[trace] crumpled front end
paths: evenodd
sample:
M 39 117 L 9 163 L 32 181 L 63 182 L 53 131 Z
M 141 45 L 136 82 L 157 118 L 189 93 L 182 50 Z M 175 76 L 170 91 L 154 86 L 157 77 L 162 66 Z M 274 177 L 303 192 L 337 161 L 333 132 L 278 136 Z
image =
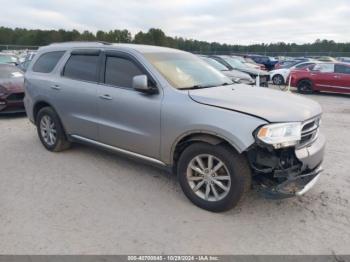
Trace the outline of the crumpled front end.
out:
M 258 143 L 254 144 L 247 152 L 248 157 L 254 176 L 253 178 L 257 189 L 269 198 L 284 198 L 302 195 L 312 188 L 318 180 L 323 169 L 321 165 L 323 160 L 326 141 L 324 136 L 320 134 L 318 128 L 314 128 L 314 123 L 311 122 L 304 125 L 301 142 L 296 146 L 278 149 Z

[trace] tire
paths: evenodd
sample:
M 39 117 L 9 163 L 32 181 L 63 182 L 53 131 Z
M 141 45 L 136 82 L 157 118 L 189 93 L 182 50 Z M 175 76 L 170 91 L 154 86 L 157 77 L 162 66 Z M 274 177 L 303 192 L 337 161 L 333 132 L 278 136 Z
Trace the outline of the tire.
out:
M 181 155 L 178 164 L 178 178 L 182 189 L 187 198 L 200 208 L 214 212 L 220 212 L 228 210 L 234 207 L 241 199 L 245 192 L 249 190 L 251 186 L 251 172 L 247 161 L 245 157 L 236 153 L 229 147 L 225 145 L 212 145 L 200 142 L 192 144 L 185 149 Z M 201 158 L 202 164 L 206 167 L 210 166 L 209 155 L 213 159 L 212 168 L 201 168 L 199 163 L 196 158 Z M 214 173 L 212 179 L 210 173 L 219 166 L 220 160 L 223 165 Z M 208 198 L 205 196 L 209 186 Z M 220 187 L 217 183 L 218 180 L 221 184 Z M 192 164 L 195 169 L 190 168 Z M 199 166 L 200 172 L 197 171 Z M 214 183 L 213 179 L 217 180 Z M 198 188 L 195 192 L 196 186 Z
M 273 76 L 272 80 L 274 85 L 276 85 L 280 86 L 285 84 L 285 81 L 282 75 L 278 74 L 274 76 Z
M 313 86 L 311 81 L 307 80 L 302 80 L 298 83 L 297 88 L 299 93 L 304 94 L 310 94 L 314 92 L 313 90 Z
M 54 152 L 64 151 L 70 147 L 70 142 L 68 141 L 62 125 L 60 120 L 56 112 L 50 107 L 43 107 L 38 113 L 36 119 L 36 123 L 38 135 L 41 142 L 47 150 Z

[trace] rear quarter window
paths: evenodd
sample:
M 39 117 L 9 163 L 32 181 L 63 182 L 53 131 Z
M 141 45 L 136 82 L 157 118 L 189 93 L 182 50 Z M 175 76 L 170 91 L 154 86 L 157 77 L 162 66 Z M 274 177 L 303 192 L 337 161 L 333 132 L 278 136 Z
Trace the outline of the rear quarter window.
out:
M 53 52 L 50 52 L 42 54 L 38 59 L 33 66 L 32 71 L 42 73 L 48 73 L 52 72 L 55 67 L 65 52 L 66 51 L 57 51 Z

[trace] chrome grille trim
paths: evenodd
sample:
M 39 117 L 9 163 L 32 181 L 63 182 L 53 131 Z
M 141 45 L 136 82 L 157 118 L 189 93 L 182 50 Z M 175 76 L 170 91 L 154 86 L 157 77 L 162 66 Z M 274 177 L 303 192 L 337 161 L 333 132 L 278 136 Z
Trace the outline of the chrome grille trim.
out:
M 322 116 L 318 116 L 314 118 L 303 123 L 302 122 L 301 140 L 299 141 L 298 148 L 307 146 L 316 140 L 318 136 L 321 117 Z

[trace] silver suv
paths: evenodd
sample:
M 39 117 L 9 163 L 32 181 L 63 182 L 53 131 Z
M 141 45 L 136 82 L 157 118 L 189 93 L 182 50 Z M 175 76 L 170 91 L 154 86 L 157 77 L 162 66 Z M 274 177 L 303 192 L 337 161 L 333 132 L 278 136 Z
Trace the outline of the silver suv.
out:
M 197 206 L 212 211 L 222 211 L 232 208 L 253 185 L 264 194 L 274 198 L 288 197 L 304 194 L 319 178 L 326 140 L 319 132 L 321 109 L 317 103 L 299 96 L 272 90 L 233 83 L 221 73 L 194 55 L 178 50 L 152 46 L 98 43 L 72 42 L 74 43 L 53 44 L 39 49 L 25 76 L 25 106 L 28 117 L 37 127 L 39 138 L 46 149 L 57 152 L 68 148 L 73 141 L 91 144 L 161 165 L 176 173 L 185 195 Z

